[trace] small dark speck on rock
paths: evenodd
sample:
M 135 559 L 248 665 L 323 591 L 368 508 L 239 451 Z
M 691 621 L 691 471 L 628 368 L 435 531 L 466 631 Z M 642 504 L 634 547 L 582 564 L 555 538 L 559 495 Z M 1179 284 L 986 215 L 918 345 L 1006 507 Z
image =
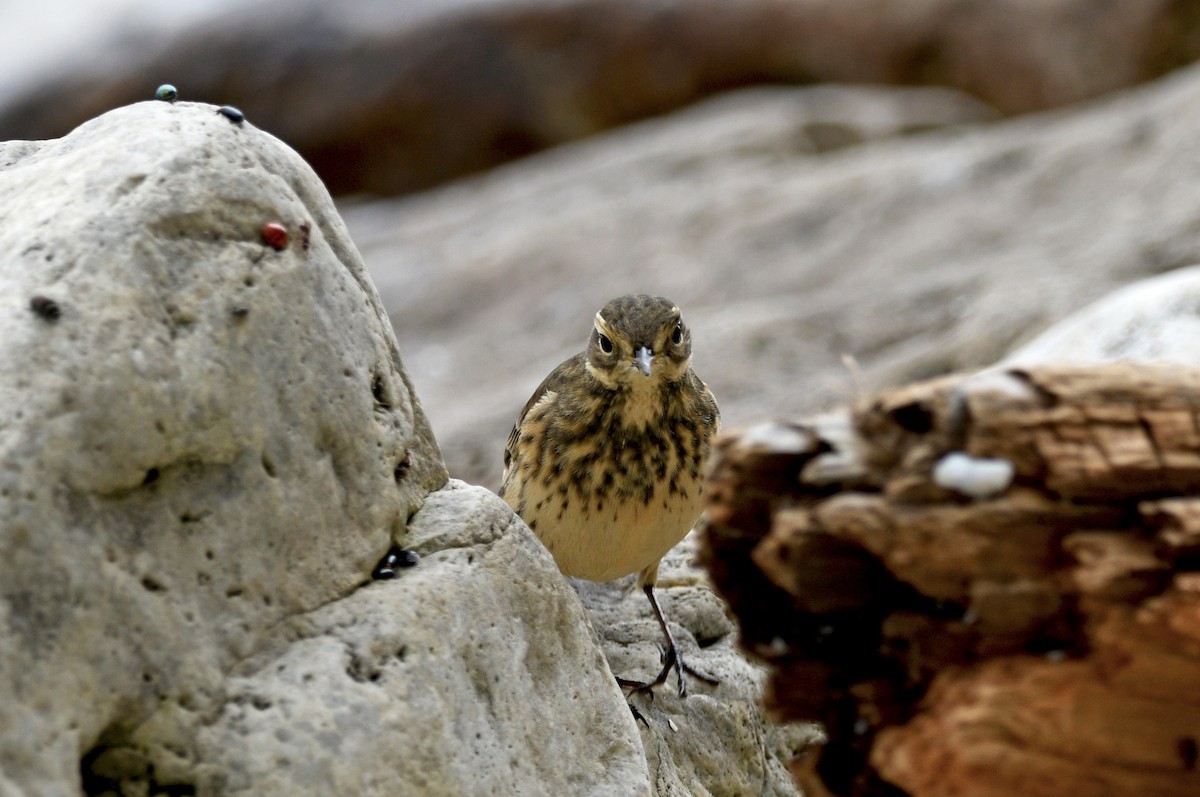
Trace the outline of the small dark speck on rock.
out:
M 245 116 L 243 112 L 235 107 L 227 105 L 219 107 L 218 112 L 235 124 L 243 123 Z
M 60 318 L 61 314 L 61 309 L 57 302 L 44 296 L 33 296 L 30 302 L 30 307 L 32 311 L 45 320 L 53 322 Z
M 372 572 L 372 577 L 377 580 L 384 580 L 395 578 L 397 567 L 403 568 L 415 566 L 420 558 L 419 554 L 410 550 L 393 547 L 380 561 Z

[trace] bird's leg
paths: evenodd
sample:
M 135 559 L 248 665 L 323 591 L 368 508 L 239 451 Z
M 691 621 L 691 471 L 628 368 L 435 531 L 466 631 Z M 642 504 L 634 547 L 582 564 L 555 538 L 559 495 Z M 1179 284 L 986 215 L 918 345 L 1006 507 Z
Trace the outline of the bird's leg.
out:
M 672 668 L 676 669 L 678 681 L 678 693 L 680 697 L 685 697 L 687 693 L 684 671 L 706 682 L 714 685 L 720 682 L 717 679 L 697 671 L 687 665 L 683 660 L 670 629 L 664 613 L 655 595 L 652 583 L 643 584 L 643 590 L 651 604 L 666 640 L 666 647 L 662 657 L 664 664 L 663 668 L 654 680 L 646 682 L 617 678 L 619 684 L 624 688 L 630 688 L 636 691 L 651 694 L 650 689 L 666 682 Z
M 683 662 L 667 621 L 655 594 L 653 584 L 645 584 L 643 589 L 653 609 L 666 641 L 666 649 L 663 654 L 662 658 L 664 665 L 662 670 L 652 684 L 656 685 L 664 683 L 668 677 L 672 666 L 676 669 L 678 681 L 678 693 L 681 698 L 686 696 L 686 683 L 684 677 Z

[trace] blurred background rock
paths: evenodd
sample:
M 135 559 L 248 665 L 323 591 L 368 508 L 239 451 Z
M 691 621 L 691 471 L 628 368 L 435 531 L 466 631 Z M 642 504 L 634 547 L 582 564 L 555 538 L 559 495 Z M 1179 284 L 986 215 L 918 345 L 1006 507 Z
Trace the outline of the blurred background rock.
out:
M 108 108 L 151 97 L 159 83 L 174 83 L 183 99 L 233 105 L 304 155 L 333 192 L 386 302 L 409 369 L 454 476 L 495 487 L 507 428 L 542 374 L 583 345 L 593 312 L 615 294 L 659 292 L 679 302 L 694 329 L 697 370 L 716 390 L 728 425 L 813 411 L 868 387 L 988 364 L 1063 316 L 1127 282 L 1198 261 L 1200 77 L 1187 67 L 1200 51 L 1200 3 L 1187 0 L 533 0 L 355 0 L 339 4 L 256 0 L 10 0 L 0 7 L 0 139 L 57 137 Z

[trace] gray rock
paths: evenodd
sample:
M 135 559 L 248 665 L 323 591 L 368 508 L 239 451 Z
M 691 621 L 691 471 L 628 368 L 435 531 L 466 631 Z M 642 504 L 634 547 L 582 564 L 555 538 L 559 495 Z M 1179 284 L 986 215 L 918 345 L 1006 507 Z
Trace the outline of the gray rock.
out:
M 715 687 L 689 675 L 687 698 L 677 697 L 674 672 L 666 685 L 655 690 L 652 700 L 635 694 L 630 701 L 645 718 L 638 726 L 657 797 L 734 797 L 753 794 L 762 797 L 793 797 L 797 793 L 786 764 L 821 736 L 816 726 L 809 723 L 772 724 L 765 719 L 761 699 L 766 671 L 746 660 L 737 648 L 737 627 L 724 602 L 715 594 L 704 570 L 696 566 L 697 537 L 692 533 L 663 559 L 656 593 L 689 666 L 720 681 Z M 615 674 L 638 680 L 650 679 L 661 669 L 661 631 L 645 597 L 632 576 L 606 585 L 572 580 L 600 637 L 606 658 Z
M 1200 162 L 1191 156 L 1200 131 L 1200 72 L 1194 66 L 1148 87 L 1071 110 L 998 123 L 874 141 L 823 153 L 794 145 L 813 118 L 780 111 L 784 98 L 735 97 L 528 159 L 485 176 L 407 199 L 343 208 L 406 349 L 407 364 L 420 385 L 452 474 L 467 481 L 496 485 L 503 439 L 525 399 L 546 372 L 583 346 L 592 314 L 608 299 L 637 289 L 669 296 L 681 306 L 693 332 L 696 370 L 715 391 L 727 429 L 770 417 L 804 416 L 887 384 L 989 365 L 1057 320 L 1132 281 L 1200 261 L 1195 219 L 1200 217 Z M 719 133 L 734 129 L 753 132 L 743 137 Z
M 484 489 L 455 483 L 433 494 L 414 517 L 407 545 L 424 555 L 418 566 L 313 612 L 290 619 L 275 631 L 276 646 L 237 666 L 220 714 L 200 732 L 197 746 L 202 793 L 217 794 L 608 795 L 617 796 L 650 794 L 646 762 L 631 718 L 579 602 L 547 552 L 499 498 Z
M 326 193 L 304 162 L 275 139 L 206 105 L 149 102 L 110 112 L 60 140 L 0 145 L 0 417 L 0 795 L 276 794 L 785 795 L 794 793 L 784 762 L 812 736 L 809 728 L 765 728 L 757 700 L 763 678 L 732 650 L 732 625 L 719 602 L 678 559 L 667 560 L 662 591 L 696 665 L 722 679 L 682 702 L 667 694 L 642 708 L 648 724 L 640 732 L 607 664 L 606 653 L 624 669 L 654 670 L 658 629 L 642 601 L 593 604 L 591 617 L 540 543 L 494 494 L 452 482 L 403 367 L 381 303 Z M 390 581 L 370 582 L 371 567 L 397 541 L 424 557 Z M 286 247 L 271 246 L 263 223 L 279 222 L 290 232 Z
M 151 102 L 112 111 L 57 141 L 0 144 L 0 569 L 0 780 L 34 795 L 79 794 L 81 770 L 93 792 L 120 763 L 102 753 L 156 715 L 171 711 L 197 726 L 224 703 L 224 673 L 259 647 L 278 623 L 354 592 L 393 541 L 404 537 L 408 518 L 446 478 L 441 456 L 400 362 L 396 342 L 375 291 L 324 188 L 297 155 L 248 123 L 233 124 L 210 106 Z M 287 225 L 291 243 L 279 252 L 262 242 L 261 227 L 270 220 Z

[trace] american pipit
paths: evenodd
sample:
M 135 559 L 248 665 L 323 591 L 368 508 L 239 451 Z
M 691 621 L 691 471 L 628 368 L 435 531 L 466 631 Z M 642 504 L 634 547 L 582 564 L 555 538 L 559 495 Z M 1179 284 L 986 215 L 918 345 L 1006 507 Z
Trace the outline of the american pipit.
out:
M 643 690 L 665 682 L 673 666 L 677 670 L 680 696 L 685 695 L 684 665 L 654 590 L 659 563 L 664 554 L 687 534 L 701 514 L 702 471 L 712 438 L 719 428 L 719 410 L 710 391 L 691 369 L 691 337 L 677 306 L 665 298 L 633 294 L 613 300 L 597 313 L 586 349 L 555 368 L 526 403 L 507 441 L 501 496 L 543 541 L 564 574 L 594 581 L 607 581 L 638 572 L 638 584 L 649 600 L 666 639 L 663 669 L 652 682 L 618 679 L 623 686 Z

